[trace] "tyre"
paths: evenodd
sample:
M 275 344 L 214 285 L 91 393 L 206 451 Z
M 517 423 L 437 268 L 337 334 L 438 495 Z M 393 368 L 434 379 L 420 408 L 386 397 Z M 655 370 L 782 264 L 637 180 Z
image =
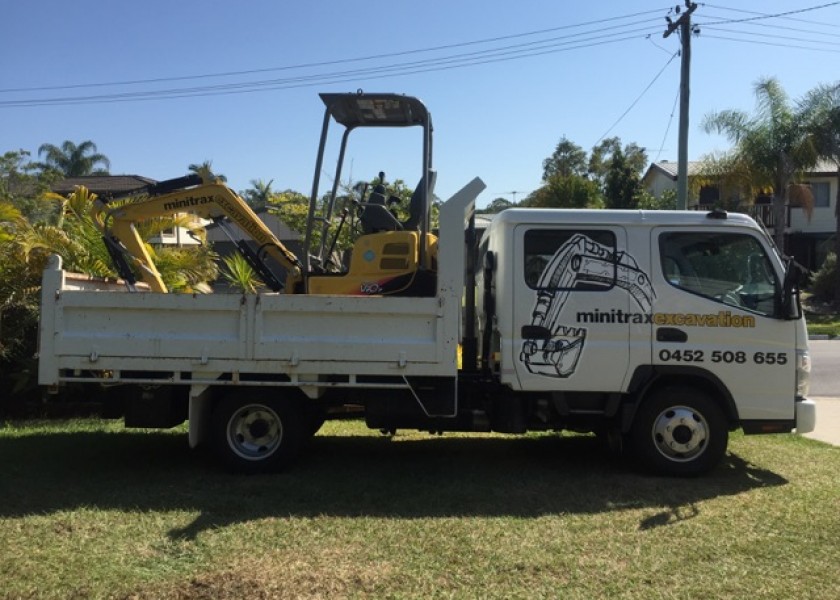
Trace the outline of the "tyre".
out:
M 631 437 L 636 456 L 646 468 L 656 473 L 670 475 L 697 475 L 707 472 L 718 464 L 724 455 L 728 442 L 728 431 L 727 422 L 719 404 L 705 392 L 682 386 L 669 386 L 656 391 L 643 400 L 634 420 L 631 432 Z
M 296 404 L 287 400 L 274 398 L 268 399 L 260 398 L 255 394 L 238 392 L 222 399 L 216 407 L 213 416 L 213 445 L 219 457 L 231 471 L 249 474 L 280 471 L 288 467 L 295 459 L 300 449 L 304 434 L 300 412 Z

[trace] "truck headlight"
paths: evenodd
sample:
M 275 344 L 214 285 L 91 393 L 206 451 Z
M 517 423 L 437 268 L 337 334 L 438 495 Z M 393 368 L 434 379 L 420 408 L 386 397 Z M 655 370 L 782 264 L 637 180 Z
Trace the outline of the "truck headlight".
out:
M 806 397 L 809 391 L 810 376 L 811 368 L 811 360 L 808 350 L 796 350 L 796 396 L 801 397 Z

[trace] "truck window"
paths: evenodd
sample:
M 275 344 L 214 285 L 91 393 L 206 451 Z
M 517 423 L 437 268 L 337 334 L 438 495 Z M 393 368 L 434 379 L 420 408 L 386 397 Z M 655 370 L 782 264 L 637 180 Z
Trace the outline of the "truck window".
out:
M 664 278 L 673 286 L 724 304 L 768 316 L 774 316 L 776 307 L 776 297 L 779 285 L 774 269 L 763 247 L 757 239 L 747 234 L 734 233 L 682 232 L 662 233 L 659 239 L 661 266 Z
M 616 273 L 615 259 L 616 251 L 616 239 L 613 232 L 602 230 L 579 230 L 535 229 L 526 232 L 524 238 L 524 275 L 526 283 L 531 289 L 542 289 L 559 290 L 565 289 L 586 290 L 608 290 L 614 286 Z M 601 264 L 605 262 L 610 266 L 597 279 L 593 276 L 591 283 L 583 282 L 573 276 L 579 260 L 588 258 L 596 260 Z M 545 269 L 552 263 L 569 262 L 569 265 L 554 264 L 551 268 Z

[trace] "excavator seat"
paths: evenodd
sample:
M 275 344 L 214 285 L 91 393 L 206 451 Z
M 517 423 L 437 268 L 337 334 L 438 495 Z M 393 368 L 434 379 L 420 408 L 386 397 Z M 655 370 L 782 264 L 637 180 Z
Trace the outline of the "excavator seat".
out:
M 369 201 L 364 207 L 360 220 L 365 234 L 369 234 L 386 231 L 398 231 L 403 229 L 402 225 L 387 208 L 383 204 L 373 203 Z

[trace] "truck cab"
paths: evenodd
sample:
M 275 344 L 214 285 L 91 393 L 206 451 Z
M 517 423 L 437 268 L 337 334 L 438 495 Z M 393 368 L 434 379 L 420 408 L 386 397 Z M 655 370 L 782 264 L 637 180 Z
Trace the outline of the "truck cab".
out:
M 484 235 L 479 254 L 478 288 L 490 290 L 477 310 L 484 347 L 493 351 L 488 357 L 501 384 L 518 393 L 544 397 L 553 414 L 571 428 L 596 430 L 607 423 L 666 470 L 691 471 L 704 454 L 721 454 L 717 430 L 741 427 L 748 433 L 780 432 L 809 426 L 814 407 L 806 401 L 808 361 L 806 330 L 790 275 L 767 234 L 749 216 L 719 212 L 563 210 L 508 209 L 497 216 Z

